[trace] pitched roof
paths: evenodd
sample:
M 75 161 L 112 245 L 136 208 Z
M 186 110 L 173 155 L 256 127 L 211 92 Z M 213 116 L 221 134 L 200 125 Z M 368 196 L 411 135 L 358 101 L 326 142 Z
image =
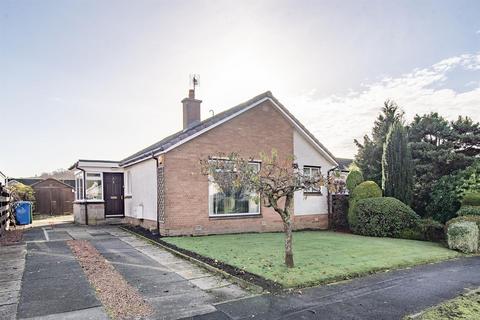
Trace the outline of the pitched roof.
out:
M 63 184 L 69 187 L 75 188 L 75 180 L 68 179 L 64 179 L 46 178 L 45 179 L 41 178 L 11 178 L 10 180 L 9 178 L 9 183 L 14 183 L 16 182 L 21 183 L 28 186 L 32 186 L 38 184 L 47 180 L 54 180 Z
M 353 159 L 345 158 L 336 158 L 337 161 L 339 165 L 340 169 L 345 170 L 347 170 L 350 165 L 353 161 Z
M 150 157 L 156 153 L 164 151 L 192 138 L 197 135 L 214 127 L 217 125 L 226 121 L 266 100 L 270 100 L 294 122 L 305 134 L 336 162 L 337 161 L 333 154 L 310 133 L 272 94 L 269 90 L 247 101 L 222 112 L 200 122 L 192 127 L 186 129 L 173 134 L 148 147 L 143 149 L 132 155 L 120 161 L 120 165 L 123 166 L 131 164 L 135 162 L 143 160 Z
M 36 186 L 50 180 L 50 181 L 54 181 L 59 183 L 65 186 L 73 189 L 74 187 L 75 189 L 75 180 L 61 180 L 53 178 L 47 178 L 45 179 L 41 179 L 38 181 L 30 185 L 32 187 Z

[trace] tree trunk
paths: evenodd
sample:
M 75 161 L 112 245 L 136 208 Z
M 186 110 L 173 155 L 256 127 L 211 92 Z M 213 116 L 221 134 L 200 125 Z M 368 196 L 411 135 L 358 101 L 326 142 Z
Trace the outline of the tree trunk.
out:
M 293 268 L 294 266 L 293 254 L 292 243 L 292 226 L 291 221 L 289 216 L 284 222 L 285 242 L 285 263 L 288 268 Z

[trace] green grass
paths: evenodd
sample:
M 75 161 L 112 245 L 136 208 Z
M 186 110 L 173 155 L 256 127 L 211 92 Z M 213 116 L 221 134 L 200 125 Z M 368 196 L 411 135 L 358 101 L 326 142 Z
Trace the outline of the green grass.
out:
M 294 233 L 294 250 L 295 268 L 291 269 L 286 268 L 283 263 L 284 237 L 283 233 L 272 233 L 219 235 L 195 237 L 178 237 L 162 238 L 166 241 L 177 246 L 230 264 L 279 283 L 286 287 L 302 287 L 344 279 L 377 271 L 439 261 L 459 256 L 459 253 L 445 248 L 440 244 L 428 242 L 398 239 L 365 237 L 361 236 L 325 231 L 303 231 Z
M 418 316 L 410 316 L 405 319 L 432 320 L 442 319 L 449 320 L 467 320 L 465 319 L 474 320 L 480 319 L 480 290 L 477 289 L 465 295 L 463 295 L 434 307 L 428 309 Z

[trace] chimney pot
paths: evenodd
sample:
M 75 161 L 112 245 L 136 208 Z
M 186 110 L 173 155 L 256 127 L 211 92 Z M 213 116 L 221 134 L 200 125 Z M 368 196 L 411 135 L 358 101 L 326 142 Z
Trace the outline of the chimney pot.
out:
M 193 99 L 195 99 L 195 91 L 194 89 L 190 89 L 189 91 L 188 98 Z

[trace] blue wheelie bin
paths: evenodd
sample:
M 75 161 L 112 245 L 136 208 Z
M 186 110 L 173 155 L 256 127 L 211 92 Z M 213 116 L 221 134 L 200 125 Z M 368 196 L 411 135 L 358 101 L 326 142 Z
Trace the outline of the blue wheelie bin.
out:
M 16 220 L 18 225 L 24 225 L 31 224 L 32 222 L 32 202 L 26 201 L 21 201 L 17 203 L 15 210 Z

